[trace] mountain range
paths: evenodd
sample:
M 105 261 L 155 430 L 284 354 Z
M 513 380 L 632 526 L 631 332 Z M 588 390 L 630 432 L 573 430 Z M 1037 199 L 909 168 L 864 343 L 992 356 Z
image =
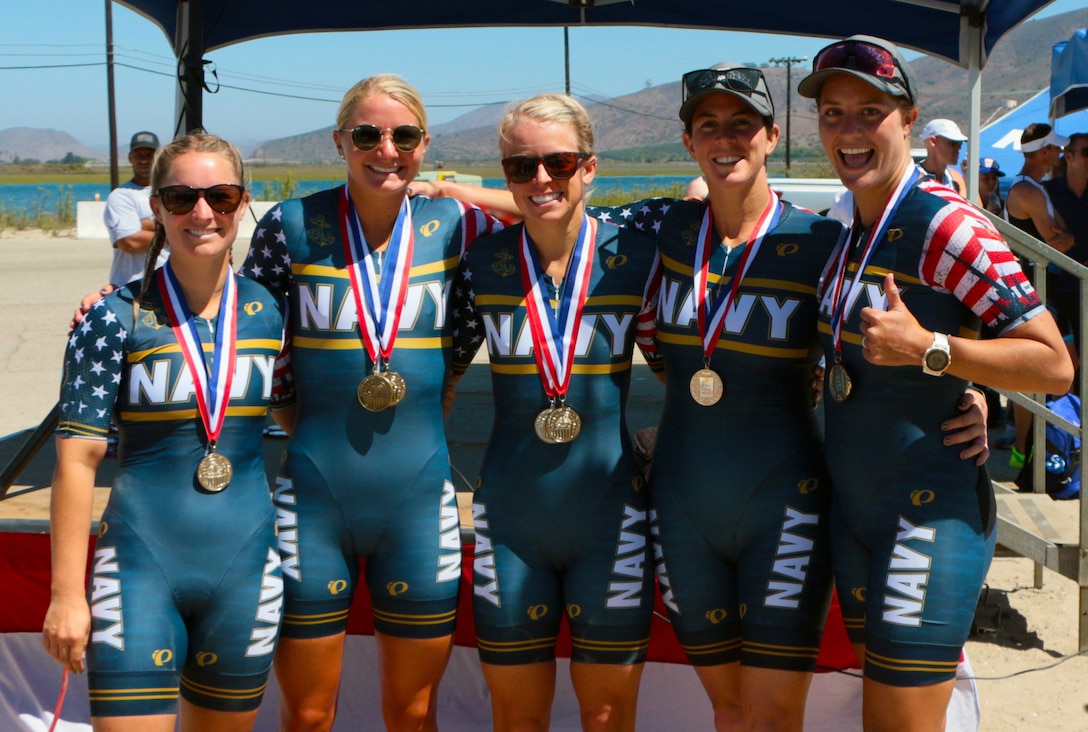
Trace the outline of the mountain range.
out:
M 678 80 L 611 99 L 583 99 L 594 121 L 597 151 L 646 163 L 683 155 L 679 145 L 682 127 L 676 115 L 681 97 Z M 1077 28 L 1088 26 L 1088 8 L 1021 24 L 996 45 L 982 73 L 982 117 L 983 123 L 1026 100 L 1049 85 L 1051 47 L 1057 42 L 1068 39 Z M 508 105 L 496 104 L 478 108 L 429 130 L 432 136 L 428 159 L 450 161 L 493 160 L 497 154 L 496 127 Z M 966 127 L 968 101 L 967 71 L 940 59 L 924 56 L 911 63 L 920 87 L 921 122 L 938 117 L 951 118 Z M 62 131 L 25 128 L 0 129 L 0 162 L 9 162 L 16 158 L 43 160 L 61 159 L 68 153 L 103 162 L 109 155 L 88 147 Z M 332 125 L 325 128 L 264 142 L 254 148 L 248 157 L 254 160 L 293 163 L 336 163 L 338 159 L 331 143 Z M 790 123 L 791 144 L 796 147 L 819 146 L 814 102 L 800 97 L 795 89 L 808 70 L 794 67 L 791 74 Z M 763 69 L 772 97 L 776 102 L 777 120 L 785 132 L 787 69 L 778 67 Z

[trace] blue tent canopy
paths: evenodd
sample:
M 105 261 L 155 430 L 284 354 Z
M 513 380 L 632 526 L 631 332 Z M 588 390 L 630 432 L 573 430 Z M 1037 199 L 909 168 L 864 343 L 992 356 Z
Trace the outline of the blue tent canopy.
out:
M 1082 28 L 1076 31 L 1070 40 L 1055 44 L 1052 56 L 1050 96 L 1050 118 L 1056 119 L 1080 110 L 1088 108 L 1088 29 Z
M 227 0 L 114 0 L 151 20 L 165 32 L 179 61 L 179 130 L 201 127 L 205 52 L 259 37 L 306 32 L 492 26 L 611 26 L 624 25 L 731 30 L 833 37 L 862 33 L 883 37 L 903 46 L 948 60 L 969 70 L 969 153 L 975 156 L 981 94 L 981 71 L 993 47 L 1006 33 L 1053 0 L 806 0 L 802 2 L 761 3 L 748 0 L 441 0 Z M 976 190 L 976 176 L 968 176 L 970 192 Z
M 303 32 L 481 26 L 591 26 L 634 25 L 751 31 L 829 37 L 840 37 L 861 32 L 886 38 L 898 44 L 946 59 L 963 67 L 969 67 L 967 35 L 981 33 L 979 67 L 1002 36 L 1052 0 L 808 0 L 802 3 L 763 3 L 733 0 L 477 0 L 467 2 L 448 0 L 312 0 L 302 3 L 292 0 L 116 0 L 148 18 L 162 29 L 180 57 L 188 41 L 206 51 L 261 37 Z

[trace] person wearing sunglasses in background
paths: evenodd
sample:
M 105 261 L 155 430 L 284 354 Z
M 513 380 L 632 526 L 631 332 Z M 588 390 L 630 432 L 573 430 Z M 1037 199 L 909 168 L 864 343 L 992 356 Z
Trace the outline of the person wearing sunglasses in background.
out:
M 831 258 L 820 284 L 820 330 L 828 365 L 825 448 L 832 479 L 831 528 L 832 562 L 847 631 L 864 668 L 863 723 L 868 730 L 940 730 L 995 541 L 994 498 L 986 471 L 962 460 L 939 429 L 970 380 L 1003 389 L 1063 393 L 1072 379 L 1072 367 L 1056 325 L 998 233 L 974 207 L 922 171 L 910 157 L 910 132 L 919 114 L 913 73 L 892 43 L 874 37 L 854 36 L 824 48 L 814 59 L 813 72 L 798 85 L 801 95 L 816 99 L 820 137 L 828 158 L 854 199 L 854 220 L 847 239 Z M 983 323 L 996 337 L 976 340 Z
M 461 573 L 461 541 L 442 415 L 442 386 L 449 362 L 449 333 L 445 318 L 447 285 L 465 248 L 477 236 L 502 226 L 479 210 L 453 201 L 407 197 L 407 189 L 420 168 L 428 142 L 425 111 L 418 93 L 398 76 L 380 75 L 364 79 L 347 92 L 340 106 L 332 139 L 346 164 L 345 186 L 278 204 L 261 219 L 241 271 L 287 295 L 290 311 L 290 364 L 284 378 L 294 387 L 275 403 L 274 417 L 290 435 L 282 476 L 277 479 L 274 499 L 279 512 L 279 542 L 284 564 L 286 608 L 276 670 L 282 693 L 281 725 L 290 730 L 329 730 L 335 715 L 348 614 L 357 583 L 359 557 L 366 557 L 366 580 L 374 610 L 384 722 L 388 730 L 435 730 L 437 689 L 451 651 Z
M 590 206 L 589 215 L 654 235 L 664 268 L 657 312 L 657 338 L 665 366 L 666 393 L 651 475 L 659 581 L 676 632 L 711 701 L 718 730 L 765 725 L 801 730 L 806 696 L 820 641 L 831 586 L 825 517 L 829 491 L 818 439 L 809 381 L 818 357 L 815 285 L 843 227 L 780 200 L 768 188 L 766 162 L 779 140 L 772 99 L 760 70 L 721 64 L 683 75 L 681 117 L 685 124 L 684 143 L 705 177 L 709 192 L 706 201 L 650 199 L 608 209 Z M 985 416 L 967 403 L 966 414 L 947 420 L 951 440 L 966 444 L 964 459 L 986 452 L 975 437 L 985 434 Z M 491 191 L 473 200 L 499 210 L 509 205 Z M 468 197 L 475 192 L 443 181 L 440 193 Z
M 493 373 L 494 423 L 473 500 L 476 540 L 474 564 L 474 618 L 484 675 L 490 689 L 495 730 L 548 730 L 556 680 L 555 645 L 565 616 L 572 635 L 571 676 L 585 730 L 634 730 L 639 683 L 649 641 L 654 595 L 648 521 L 648 494 L 628 437 L 625 416 L 636 330 L 642 346 L 652 346 L 652 313 L 642 310 L 656 259 L 653 242 L 645 236 L 588 217 L 583 198 L 596 173 L 591 121 L 583 106 L 566 95 L 548 94 L 523 101 L 505 115 L 498 130 L 507 186 L 525 223 L 477 240 L 463 258 L 451 295 L 454 343 L 450 392 L 486 339 Z
M 180 730 L 248 730 L 253 726 L 272 662 L 283 599 L 274 512 L 263 464 L 262 435 L 285 325 L 283 300 L 259 284 L 231 273 L 230 249 L 249 201 L 239 152 L 224 139 L 195 133 L 179 138 L 160 149 L 151 172 L 151 204 L 156 224 L 144 277 L 96 302 L 68 340 L 51 507 L 52 591 L 43 631 L 45 649 L 71 672 L 89 671 L 90 706 L 95 730 L 174 731 L 180 704 Z M 120 468 L 102 518 L 94 551 L 90 593 L 84 590 L 95 472 L 104 455 L 111 416 L 120 427 Z M 173 254 L 161 268 L 155 270 L 156 254 L 168 242 Z

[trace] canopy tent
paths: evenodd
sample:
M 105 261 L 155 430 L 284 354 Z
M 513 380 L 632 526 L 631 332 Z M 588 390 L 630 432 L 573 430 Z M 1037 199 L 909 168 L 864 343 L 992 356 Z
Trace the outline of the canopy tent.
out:
M 1088 109 L 1088 29 L 1082 28 L 1076 31 L 1070 40 L 1055 44 L 1052 54 L 1049 115 L 1051 119 L 1056 119 L 1080 110 Z
M 1002 170 L 1011 176 L 1020 170 L 1023 164 L 1023 158 L 1020 152 L 1020 135 L 1028 124 L 1048 121 L 1048 109 L 1052 106 L 1048 90 L 1044 89 L 1030 99 L 988 125 L 980 131 L 979 142 L 981 158 L 992 157 L 999 163 Z M 1054 127 L 1059 133 L 1067 136 L 1075 132 L 1088 132 L 1088 109 L 1083 109 L 1054 121 Z
M 157 24 L 170 40 L 179 64 L 179 131 L 202 126 L 203 53 L 224 46 L 261 37 L 306 32 L 480 26 L 599 26 L 634 25 L 749 31 L 832 37 L 863 33 L 884 37 L 902 46 L 943 58 L 969 70 L 969 155 L 976 159 L 982 68 L 998 39 L 1052 0 L 808 0 L 804 3 L 761 4 L 740 0 L 477 0 L 466 2 L 446 0 L 308 0 L 304 5 L 292 0 L 115 0 Z M 973 196 L 977 177 L 971 174 L 968 184 Z

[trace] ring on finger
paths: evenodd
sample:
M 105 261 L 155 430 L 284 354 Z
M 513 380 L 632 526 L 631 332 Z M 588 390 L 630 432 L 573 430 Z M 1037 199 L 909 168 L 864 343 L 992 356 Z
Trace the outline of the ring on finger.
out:
M 863 350 L 867 350 L 868 349 L 867 340 L 867 336 L 863 335 L 861 339 L 861 345 Z

